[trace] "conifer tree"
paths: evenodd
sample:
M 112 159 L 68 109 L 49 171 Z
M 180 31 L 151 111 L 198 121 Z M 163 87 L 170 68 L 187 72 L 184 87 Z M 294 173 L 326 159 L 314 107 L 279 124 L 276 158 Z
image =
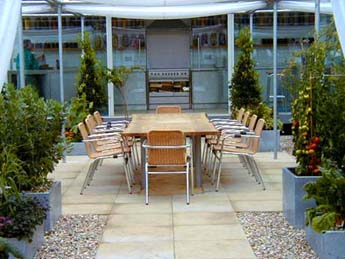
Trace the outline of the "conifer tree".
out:
M 101 110 L 106 106 L 107 102 L 106 86 L 107 82 L 106 74 L 106 70 L 100 61 L 96 59 L 96 54 L 93 48 L 91 43 L 89 34 L 85 32 L 84 39 L 80 41 L 84 53 L 81 58 L 81 62 L 80 69 L 77 81 L 77 94 L 80 99 L 86 94 L 87 107 L 89 107 L 89 113 L 92 113 L 96 110 Z
M 254 109 L 259 106 L 262 101 L 261 92 L 261 87 L 258 79 L 259 77 L 257 73 L 254 68 L 254 62 L 252 58 L 253 46 L 253 42 L 250 35 L 249 29 L 250 28 L 246 27 L 240 31 L 238 37 L 235 42 L 240 51 L 240 54 L 238 58 L 238 61 L 234 68 L 233 77 L 231 83 L 231 96 L 232 104 L 231 109 L 233 112 L 243 107 L 247 109 Z

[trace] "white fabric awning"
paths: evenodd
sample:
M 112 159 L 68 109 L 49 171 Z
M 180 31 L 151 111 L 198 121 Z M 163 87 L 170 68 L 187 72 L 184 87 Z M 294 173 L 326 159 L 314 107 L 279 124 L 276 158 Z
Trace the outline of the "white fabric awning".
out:
M 63 10 L 68 12 L 79 13 L 85 15 L 108 16 L 122 18 L 145 19 L 178 19 L 199 17 L 225 14 L 232 13 L 245 12 L 260 9 L 266 7 L 266 1 L 251 1 L 249 2 L 233 2 L 221 3 L 203 4 L 189 5 L 167 6 L 142 6 L 141 4 L 136 6 L 119 6 L 107 5 L 107 6 L 95 4 L 66 4 L 63 6 Z
M 302 12 L 315 12 L 315 1 L 291 1 L 287 0 L 289 1 L 282 1 L 278 2 L 278 9 L 285 9 L 293 11 Z M 326 14 L 333 14 L 331 2 L 321 2 L 320 5 L 320 12 Z
M 343 0 L 332 0 L 332 5 L 334 16 L 336 26 L 339 39 L 341 43 L 343 54 L 345 57 L 345 1 Z

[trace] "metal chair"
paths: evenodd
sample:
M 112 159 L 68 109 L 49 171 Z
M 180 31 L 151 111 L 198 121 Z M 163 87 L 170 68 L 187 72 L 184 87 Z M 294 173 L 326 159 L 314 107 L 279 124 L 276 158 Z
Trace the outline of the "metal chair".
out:
M 190 159 L 187 155 L 187 149 L 190 145 L 186 144 L 186 139 L 184 133 L 178 130 L 153 130 L 148 133 L 147 138 L 143 146 L 146 150 L 145 177 L 145 204 L 148 205 L 149 201 L 149 174 L 186 174 L 186 200 L 187 206 L 190 202 L 190 188 L 189 184 L 190 166 Z
M 179 106 L 157 106 L 156 111 L 157 114 L 166 113 L 181 113 L 182 111 L 181 107 Z
M 86 129 L 86 125 L 82 122 L 78 124 L 78 128 L 83 138 L 83 142 L 85 143 L 86 150 L 89 158 L 93 160 L 88 169 L 87 174 L 81 189 L 80 194 L 82 194 L 87 185 L 89 185 L 98 167 L 104 159 L 113 158 L 123 157 L 123 165 L 127 182 L 128 188 L 129 193 L 132 193 L 132 188 L 133 178 L 132 169 L 129 160 L 130 149 L 123 147 L 122 140 L 120 135 L 107 136 L 95 135 L 89 135 Z M 105 149 L 100 149 L 99 141 L 103 141 L 105 140 L 111 140 L 111 144 L 105 144 Z
M 228 143 L 227 140 L 233 137 L 233 134 L 228 135 L 224 135 L 221 144 L 215 145 L 212 148 L 212 152 L 214 155 L 214 159 L 212 177 L 212 182 L 214 182 L 216 173 L 217 171 L 217 178 L 216 191 L 218 191 L 219 187 L 221 172 L 222 159 L 224 154 L 228 154 L 237 155 L 245 162 L 246 166 L 250 172 L 255 178 L 258 183 L 263 185 L 262 186 L 265 191 L 265 186 L 261 175 L 260 170 L 255 161 L 254 156 L 259 148 L 260 138 L 265 122 L 263 119 L 259 119 L 256 125 L 255 130 L 255 134 L 251 135 L 243 135 L 249 139 L 248 147 L 242 147 L 237 145 L 238 143 Z M 215 163 L 218 159 L 218 165 Z

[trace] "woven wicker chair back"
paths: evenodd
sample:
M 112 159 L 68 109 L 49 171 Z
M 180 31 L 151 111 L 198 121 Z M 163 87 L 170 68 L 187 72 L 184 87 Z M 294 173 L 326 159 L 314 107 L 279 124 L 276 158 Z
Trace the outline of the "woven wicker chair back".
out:
M 93 116 L 97 124 L 97 125 L 101 125 L 103 122 L 103 120 L 99 111 L 95 111 L 93 114 Z
M 78 124 L 78 128 L 82 136 L 83 140 L 88 140 L 88 133 L 86 127 L 84 123 L 81 122 Z M 93 152 L 92 151 L 92 144 L 88 142 L 84 142 L 87 152 L 87 153 L 90 158 Z
M 248 111 L 246 112 L 245 112 L 243 117 L 242 120 L 242 125 L 247 126 L 249 115 L 250 117 L 250 112 Z
M 89 133 L 92 133 L 94 129 L 95 129 L 97 125 L 95 120 L 93 116 L 90 114 L 88 115 L 87 116 L 85 120 L 86 125 Z
M 148 149 L 148 161 L 149 165 L 186 165 L 186 148 L 172 149 L 160 148 L 158 149 Z M 183 131 L 173 130 L 164 131 L 162 130 L 155 130 L 148 132 L 147 139 L 148 145 L 155 146 L 176 146 L 185 145 L 185 137 Z
M 238 111 L 236 119 L 238 122 L 241 122 L 244 114 L 245 110 L 246 109 L 242 108 Z
M 253 114 L 250 118 L 249 120 L 249 124 L 248 126 L 249 130 L 254 130 L 255 125 L 257 120 L 257 115 Z
M 165 113 L 181 113 L 182 111 L 180 106 L 158 106 L 156 109 L 156 113 L 158 114 Z
M 256 125 L 255 130 L 255 135 L 259 137 L 257 138 L 252 138 L 251 149 L 252 153 L 254 154 L 258 151 L 260 142 L 260 137 L 265 124 L 265 120 L 263 119 L 259 119 Z

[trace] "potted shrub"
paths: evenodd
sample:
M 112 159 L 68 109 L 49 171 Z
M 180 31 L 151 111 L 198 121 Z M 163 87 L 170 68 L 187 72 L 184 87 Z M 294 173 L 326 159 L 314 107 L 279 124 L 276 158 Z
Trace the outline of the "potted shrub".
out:
M 17 258 L 22 259 L 25 257 L 20 253 L 18 249 L 9 242 L 8 241 L 6 238 L 0 237 L 0 258 L 9 258 L 10 254 L 11 255 Z
M 65 147 L 61 132 L 63 120 L 63 108 L 61 104 L 55 101 L 51 100 L 46 101 L 37 94 L 31 87 L 15 90 L 13 86 L 9 85 L 3 88 L 2 96 L 0 94 L 0 139 L 1 141 L 0 150 L 2 158 L 1 169 L 2 179 L 13 179 L 18 191 L 31 196 L 38 196 L 41 202 L 43 207 L 49 206 L 47 213 L 47 217 L 44 224 L 46 230 L 50 230 L 53 226 L 61 214 L 61 182 L 53 182 L 48 179 L 48 174 L 52 172 L 56 163 L 61 159 Z M 11 157 L 11 160 L 15 159 L 20 162 L 21 169 L 16 171 L 9 171 L 3 167 L 9 159 L 5 157 Z
M 318 40 L 312 43 L 310 47 L 301 51 L 296 55 L 302 59 L 301 65 L 293 61 L 285 72 L 285 78 L 283 82 L 288 85 L 293 94 L 297 98 L 293 101 L 292 108 L 292 129 L 294 145 L 294 153 L 298 165 L 297 168 L 283 168 L 283 213 L 288 222 L 295 227 L 301 228 L 305 226 L 305 219 L 304 215 L 306 208 L 315 206 L 315 202 L 311 199 L 307 200 L 302 200 L 305 193 L 303 186 L 309 182 L 314 182 L 321 176 L 320 165 L 322 156 L 335 161 L 341 167 L 345 152 L 344 148 L 345 142 L 343 135 L 343 127 L 345 120 L 341 112 L 345 110 L 344 98 L 345 94 L 343 78 L 338 76 L 334 77 L 330 76 L 332 74 L 339 75 L 344 74 L 343 59 L 337 50 L 339 50 L 339 43 L 334 35 L 334 28 L 330 27 L 322 34 L 322 41 Z M 341 61 L 338 65 L 332 61 L 336 58 Z
M 249 28 L 245 27 L 239 32 L 239 36 L 236 40 L 236 44 L 240 51 L 239 57 L 234 69 L 233 77 L 230 85 L 231 91 L 231 109 L 233 114 L 242 107 L 251 112 L 251 114 L 256 114 L 258 118 L 262 118 L 266 121 L 264 130 L 262 134 L 262 140 L 260 144 L 260 151 L 272 151 L 274 148 L 273 113 L 272 109 L 267 105 L 263 103 L 261 92 L 263 92 L 259 82 L 259 76 L 254 67 L 254 62 L 252 58 L 252 55 L 254 48 L 253 42 L 251 38 Z M 281 126 L 281 122 L 279 120 L 279 127 Z
M 306 221 L 309 226 L 306 230 L 307 241 L 320 257 L 329 259 L 342 258 L 345 254 L 345 174 L 344 170 L 338 168 L 336 164 L 326 160 L 321 168 L 322 175 L 315 183 L 308 183 L 305 187 L 307 194 L 304 199 L 312 199 L 316 201 L 317 206 L 313 208 L 308 208 L 306 212 Z

